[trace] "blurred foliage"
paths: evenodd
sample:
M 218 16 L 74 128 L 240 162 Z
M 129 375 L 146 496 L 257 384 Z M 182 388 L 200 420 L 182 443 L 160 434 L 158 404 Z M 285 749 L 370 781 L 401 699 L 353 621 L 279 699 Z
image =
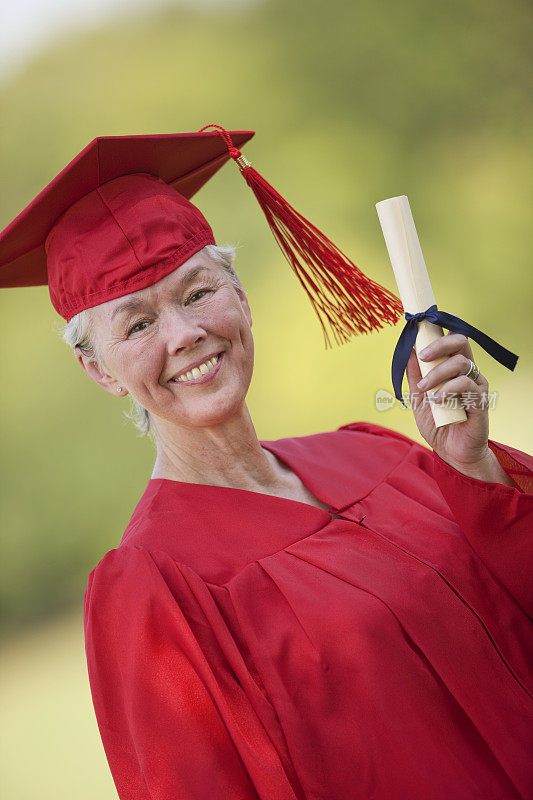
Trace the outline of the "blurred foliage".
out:
M 102 746 L 92 705 L 85 663 L 82 611 L 55 618 L 3 644 L 3 656 L 0 665 L 0 706 L 2 722 L 0 752 L 1 800 L 104 800 L 118 797 Z M 31 769 L 27 764 L 31 752 Z
M 478 351 L 479 361 L 499 399 L 492 416 L 492 437 L 528 451 L 533 443 L 528 413 L 532 388 L 530 227 L 531 187 L 524 178 L 530 170 L 532 6 L 523 0 L 448 0 L 439 4 L 420 0 L 328 0 L 275 0 L 246 7 L 197 11 L 173 5 L 151 17 L 123 18 L 99 30 L 61 39 L 1 86 L 0 161 L 4 190 L 0 195 L 0 227 L 6 225 L 94 136 L 196 130 L 210 122 L 258 131 L 245 151 L 260 171 L 303 213 L 331 236 L 370 276 L 390 288 L 396 289 L 374 205 L 385 197 L 408 194 L 440 308 L 461 315 L 521 355 L 516 373 L 512 375 Z M 105 394 L 84 375 L 55 332 L 61 322 L 51 307 L 46 288 L 1 291 L 2 433 L 2 504 L 1 633 L 7 633 L 73 605 L 80 606 L 89 571 L 108 549 L 116 546 L 150 475 L 154 456 L 150 442 L 140 439 L 122 417 L 123 401 Z M 229 165 L 195 199 L 212 223 L 218 242 L 239 243 L 237 268 L 251 300 L 257 349 L 256 370 L 248 401 L 260 439 L 270 439 L 331 429 L 357 419 L 374 421 L 420 439 L 410 412 L 397 408 L 384 414 L 375 410 L 375 390 L 390 387 L 390 359 L 400 329 L 388 329 L 327 352 L 311 307 L 275 246 L 258 207 L 235 167 Z

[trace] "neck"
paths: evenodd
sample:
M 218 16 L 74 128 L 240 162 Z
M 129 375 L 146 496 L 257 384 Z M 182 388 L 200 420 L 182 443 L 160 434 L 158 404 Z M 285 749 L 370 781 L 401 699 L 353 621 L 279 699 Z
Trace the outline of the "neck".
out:
M 213 427 L 188 429 L 164 424 L 155 430 L 157 453 L 152 478 L 163 478 L 193 483 L 216 485 L 258 491 L 276 491 L 289 480 L 290 470 L 284 468 L 273 455 L 261 447 L 246 404 L 239 415 Z

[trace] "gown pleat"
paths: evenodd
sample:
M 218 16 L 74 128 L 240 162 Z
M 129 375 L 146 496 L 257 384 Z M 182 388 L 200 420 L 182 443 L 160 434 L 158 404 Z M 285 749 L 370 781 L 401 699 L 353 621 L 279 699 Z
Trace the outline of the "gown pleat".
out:
M 85 636 L 92 697 L 106 755 L 121 800 L 211 800 L 215 798 L 277 800 L 527 800 L 533 799 L 533 630 L 527 611 L 531 600 L 531 546 L 533 522 L 533 457 L 492 441 L 490 445 L 520 489 L 473 480 L 454 471 L 429 450 L 392 431 L 365 423 L 355 423 L 328 433 L 261 443 L 292 469 L 329 510 L 246 490 L 151 479 L 117 548 L 109 551 L 91 572 L 85 597 Z

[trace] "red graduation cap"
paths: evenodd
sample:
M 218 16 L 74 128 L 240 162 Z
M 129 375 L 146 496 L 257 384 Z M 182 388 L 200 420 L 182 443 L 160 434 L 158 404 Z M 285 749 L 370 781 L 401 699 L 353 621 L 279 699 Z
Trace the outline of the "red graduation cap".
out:
M 228 132 L 218 126 L 208 126 L 197 133 L 103 137 L 93 140 L 32 202 L 0 235 L 0 287 L 48 285 L 52 302 L 59 314 L 68 320 L 82 310 L 155 284 L 206 245 L 215 243 L 209 222 L 189 200 L 230 157 L 234 159 L 263 209 L 274 236 L 315 307 L 329 345 L 326 322 L 338 340 L 397 321 L 404 311 L 397 297 L 365 276 L 333 243 L 286 202 L 247 161 L 239 150 L 254 134 L 250 131 Z

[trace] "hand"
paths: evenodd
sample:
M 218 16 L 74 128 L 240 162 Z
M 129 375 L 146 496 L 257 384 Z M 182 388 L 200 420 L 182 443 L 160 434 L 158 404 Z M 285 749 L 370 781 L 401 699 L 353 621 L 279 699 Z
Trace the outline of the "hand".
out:
M 423 386 L 419 388 L 417 384 L 422 378 L 414 349 L 409 359 L 406 372 L 411 394 L 411 403 L 418 429 L 427 443 L 443 460 L 463 474 L 486 481 L 500 482 L 510 486 L 516 485 L 503 469 L 488 445 L 489 424 L 488 419 L 488 382 L 481 373 L 476 382 L 466 375 L 470 368 L 470 360 L 474 360 L 468 338 L 461 334 L 449 333 L 428 346 L 425 356 L 419 355 L 422 361 L 431 361 L 443 356 L 450 356 L 444 362 L 433 367 L 427 375 Z M 434 399 L 436 403 L 455 397 L 457 403 L 463 406 L 467 417 L 465 422 L 450 424 L 437 429 L 434 423 L 430 405 L 424 393 L 443 382 Z

